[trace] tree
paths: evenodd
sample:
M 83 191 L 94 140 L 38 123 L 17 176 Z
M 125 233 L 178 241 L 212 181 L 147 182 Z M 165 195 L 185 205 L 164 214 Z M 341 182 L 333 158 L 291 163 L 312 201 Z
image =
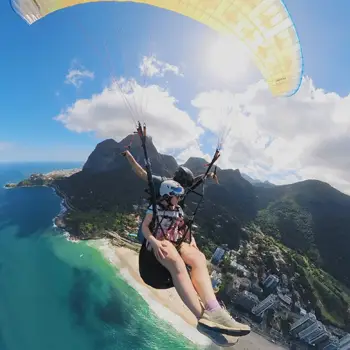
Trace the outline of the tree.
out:
M 225 254 L 220 264 L 222 269 L 222 272 L 225 273 L 230 271 L 231 269 L 231 261 L 228 255 L 226 254 Z

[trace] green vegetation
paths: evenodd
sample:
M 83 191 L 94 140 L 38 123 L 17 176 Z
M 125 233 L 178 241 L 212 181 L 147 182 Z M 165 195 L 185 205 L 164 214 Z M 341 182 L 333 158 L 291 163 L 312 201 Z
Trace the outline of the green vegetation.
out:
M 197 244 L 201 249 L 201 250 L 208 260 L 210 260 L 217 246 L 213 241 L 205 236 L 204 236 L 202 230 L 195 235 L 196 242 Z
M 299 250 L 304 253 L 308 253 L 310 251 L 315 251 L 313 231 L 312 228 L 312 218 L 311 214 L 304 210 L 291 199 L 283 199 L 280 201 L 275 201 L 269 204 L 267 208 L 259 211 L 256 222 L 264 233 L 268 234 L 279 240 L 284 244 L 292 249 Z
M 8 188 L 23 187 L 44 186 L 49 186 L 53 183 L 55 178 L 57 180 L 61 178 L 61 176 L 49 177 L 43 174 L 33 174 L 27 179 L 25 179 L 16 184 L 12 183 L 7 184 L 4 186 Z
M 315 265 L 320 267 L 350 287 L 350 255 L 347 248 L 350 244 L 350 234 L 349 230 L 350 224 L 350 197 L 336 190 L 329 185 L 319 181 L 309 180 L 286 186 L 279 186 L 270 189 L 262 188 L 257 188 L 258 200 L 258 211 L 255 221 L 261 228 L 263 232 L 274 237 L 290 248 L 300 254 L 307 256 Z
M 295 288 L 300 294 L 303 299 L 310 301 L 311 307 L 315 310 L 317 317 L 326 323 L 330 323 L 344 328 L 348 322 L 348 310 L 350 306 L 350 295 L 348 289 L 330 275 L 321 269 L 318 268 L 306 258 L 297 253 L 289 251 L 289 256 L 292 267 L 297 274 L 294 284 Z
M 329 274 L 320 268 L 309 258 L 285 246 L 274 237 L 265 235 L 261 233 L 256 225 L 250 225 L 249 230 L 250 241 L 248 246 L 242 245 L 237 254 L 237 261 L 246 266 L 250 271 L 254 271 L 258 276 L 267 271 L 278 275 L 285 274 L 289 282 L 289 287 L 294 297 L 294 301 L 299 300 L 309 311 L 314 309 L 318 318 L 327 324 L 332 324 L 339 327 L 344 328 L 350 327 L 349 306 L 350 308 L 350 293 L 349 289 Z
M 16 188 L 17 186 L 17 184 L 13 183 L 7 183 L 6 185 L 5 183 L 5 188 Z
M 293 295 L 293 302 L 298 301 L 309 310 L 315 310 L 317 317 L 326 324 L 331 324 L 346 329 L 350 329 L 350 317 L 349 313 L 350 301 L 350 295 L 349 290 L 332 276 L 317 266 L 312 259 L 287 247 L 275 237 L 263 234 L 257 224 L 252 223 L 246 228 L 245 233 L 250 240 L 243 242 L 240 246 L 236 256 L 237 262 L 247 267 L 248 270 L 255 273 L 259 279 L 268 271 L 279 275 L 286 274 L 289 282 L 288 286 Z M 83 239 L 102 237 L 106 236 L 106 230 L 114 231 L 120 234 L 127 232 L 136 232 L 138 227 L 135 214 L 120 213 L 118 207 L 108 212 L 94 209 L 88 212 L 72 211 L 68 213 L 65 220 L 70 230 Z M 236 270 L 231 265 L 227 254 L 220 266 L 223 278 L 218 295 L 228 305 L 231 299 L 226 294 L 226 287 L 234 281 Z M 217 246 L 216 243 L 206 236 L 206 231 L 199 228 L 195 237 L 198 244 L 209 261 Z M 292 319 L 282 319 L 277 322 L 283 333 L 287 336 Z
M 132 214 L 127 214 L 119 213 L 117 210 L 108 212 L 96 210 L 92 210 L 88 212 L 76 211 L 70 211 L 65 218 L 65 222 L 70 230 L 74 232 L 78 236 L 83 239 L 102 237 L 106 236 L 106 230 L 114 231 L 119 233 L 130 232 L 136 232 L 138 227 L 136 216 Z
M 196 237 L 197 243 L 209 260 L 217 246 L 225 244 L 234 252 L 237 263 L 242 264 L 261 279 L 267 273 L 285 274 L 288 279 L 288 287 L 293 293 L 293 301 L 300 301 L 303 306 L 309 309 L 314 309 L 319 317 L 326 322 L 350 328 L 349 304 L 350 272 L 350 256 L 349 252 L 350 240 L 350 197 L 319 181 L 310 180 L 284 186 L 260 187 L 254 186 L 242 178 L 239 170 L 218 170 L 219 185 L 208 182 L 205 192 L 205 199 L 196 217 L 196 223 L 199 227 Z M 121 232 L 135 232 L 137 228 L 135 217 L 129 213 L 134 213 L 134 205 L 142 205 L 146 196 L 143 191 L 148 185 L 137 177 L 123 157 L 115 156 L 121 153 L 133 138 L 130 136 L 120 143 L 110 140 L 106 140 L 98 145 L 84 166 L 84 170 L 69 177 L 46 181 L 40 174 L 22 182 L 22 186 L 47 185 L 56 186 L 74 210 L 68 212 L 63 220 L 69 230 L 83 239 L 103 237 L 106 230 Z M 153 174 L 171 176 L 176 168 L 176 162 L 173 158 L 160 155 L 149 139 L 149 155 L 151 159 Z M 221 268 L 225 275 L 223 284 L 231 282 L 234 270 L 226 258 Z M 137 160 L 143 159 L 143 154 L 136 137 L 131 151 Z M 193 158 L 189 166 L 197 173 L 203 171 L 203 162 Z M 188 212 L 192 211 L 198 199 L 195 195 L 186 201 Z M 282 330 L 287 330 L 290 320 L 281 325 Z

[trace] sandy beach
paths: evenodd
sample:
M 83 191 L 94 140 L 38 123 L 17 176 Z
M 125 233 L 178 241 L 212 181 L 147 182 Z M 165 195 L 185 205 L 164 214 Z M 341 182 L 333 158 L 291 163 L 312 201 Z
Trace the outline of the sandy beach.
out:
M 97 247 L 103 254 L 105 258 L 117 268 L 128 284 L 129 284 L 141 295 L 159 317 L 172 324 L 173 327 L 194 343 L 199 345 L 205 349 L 221 349 L 215 345 L 206 337 L 197 331 L 196 326 L 196 319 L 183 303 L 174 288 L 167 290 L 156 290 L 146 285 L 140 277 L 138 270 L 138 253 L 125 247 L 117 247 L 111 244 L 108 239 L 93 241 L 93 246 Z M 274 344 L 257 334 L 253 332 L 247 336 L 242 337 L 238 343 L 229 349 L 242 350 L 282 350 L 284 348 Z

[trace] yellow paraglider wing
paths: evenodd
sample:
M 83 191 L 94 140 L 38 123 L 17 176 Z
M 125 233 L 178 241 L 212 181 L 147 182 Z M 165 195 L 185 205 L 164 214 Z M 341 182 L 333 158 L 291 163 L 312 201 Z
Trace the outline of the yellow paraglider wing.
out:
M 131 2 L 142 3 L 173 11 L 198 21 L 220 33 L 231 34 L 240 39 L 249 49 L 256 64 L 267 82 L 272 93 L 277 96 L 292 95 L 299 90 L 303 72 L 303 62 L 300 44 L 293 23 L 283 2 L 279 0 L 143 0 L 135 0 Z M 87 2 L 113 1 L 118 2 L 128 2 L 124 0 L 11 0 L 14 9 L 26 21 L 30 24 L 51 13 L 63 8 Z

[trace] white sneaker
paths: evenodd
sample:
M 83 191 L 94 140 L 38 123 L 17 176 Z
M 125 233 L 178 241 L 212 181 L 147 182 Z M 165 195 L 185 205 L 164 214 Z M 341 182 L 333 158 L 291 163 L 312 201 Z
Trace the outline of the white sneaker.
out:
M 214 311 L 206 311 L 205 309 L 202 315 L 198 322 L 201 326 L 210 330 L 215 331 L 222 334 L 233 336 L 241 336 L 248 335 L 251 330 L 249 326 L 245 324 L 240 323 L 233 319 L 227 310 L 223 308 L 220 308 Z
M 237 344 L 240 338 L 232 336 L 219 333 L 220 332 L 213 331 L 198 324 L 197 329 L 199 332 L 206 336 L 215 344 L 220 347 L 229 347 L 233 346 Z

